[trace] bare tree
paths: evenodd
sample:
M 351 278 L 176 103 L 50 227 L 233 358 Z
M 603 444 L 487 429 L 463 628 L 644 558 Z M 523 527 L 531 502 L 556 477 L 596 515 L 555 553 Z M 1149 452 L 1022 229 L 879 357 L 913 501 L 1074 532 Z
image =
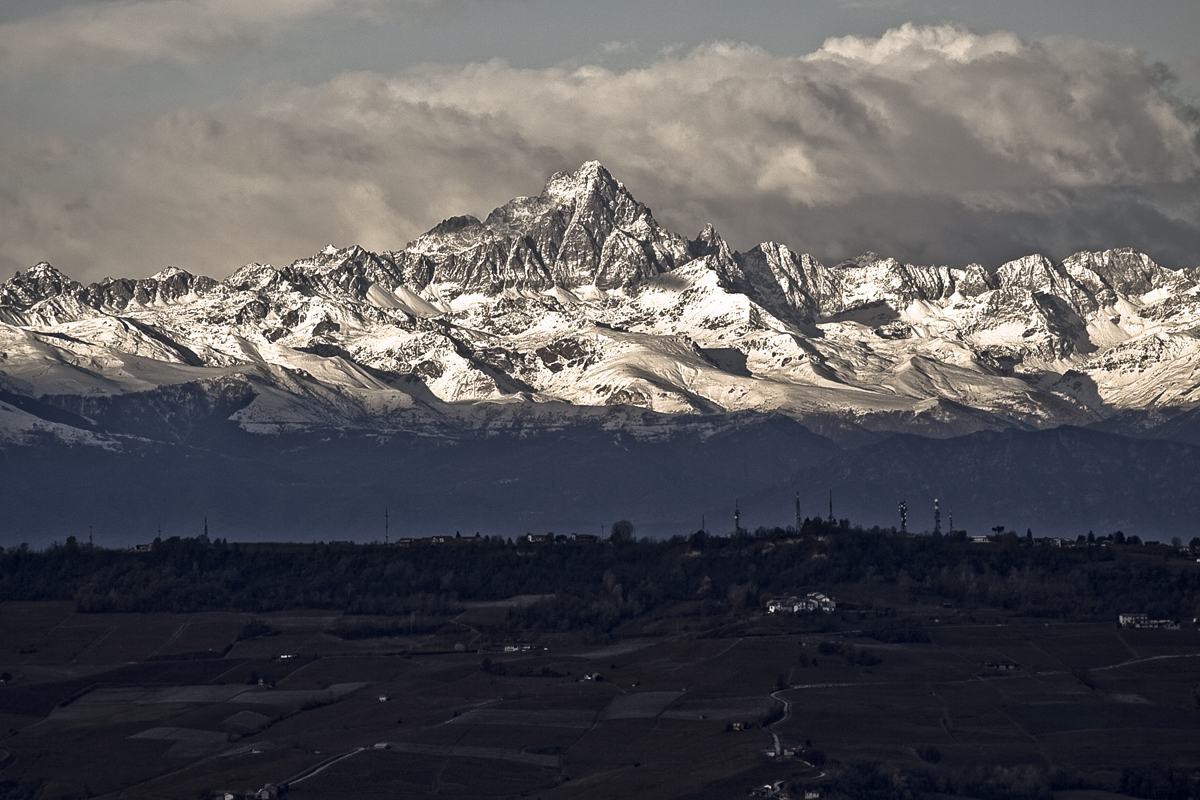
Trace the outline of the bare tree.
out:
M 624 544 L 632 541 L 635 528 L 633 524 L 627 520 L 620 520 L 613 523 L 610 533 L 610 541 L 614 544 Z

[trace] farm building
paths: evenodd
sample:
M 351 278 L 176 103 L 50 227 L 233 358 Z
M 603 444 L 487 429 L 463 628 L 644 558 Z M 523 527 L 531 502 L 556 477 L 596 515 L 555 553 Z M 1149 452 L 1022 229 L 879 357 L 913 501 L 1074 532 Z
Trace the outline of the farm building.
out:
M 801 598 L 791 596 L 771 599 L 767 604 L 767 613 L 789 612 L 793 613 L 821 611 L 831 613 L 836 610 L 836 601 L 819 592 L 812 592 Z
M 1141 613 L 1138 614 L 1130 613 L 1120 614 L 1118 618 L 1119 626 L 1125 628 L 1147 628 L 1170 629 L 1178 629 L 1180 625 L 1172 620 L 1160 619 L 1149 619 L 1147 614 Z

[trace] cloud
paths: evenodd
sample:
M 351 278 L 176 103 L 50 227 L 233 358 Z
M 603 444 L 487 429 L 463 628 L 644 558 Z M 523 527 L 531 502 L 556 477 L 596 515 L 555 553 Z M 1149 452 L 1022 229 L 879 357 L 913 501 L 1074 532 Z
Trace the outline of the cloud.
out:
M 906 0 L 837 0 L 837 4 L 843 8 L 855 10 L 865 9 L 866 10 L 893 10 L 903 8 L 906 4 Z
M 388 6 L 381 0 L 176 0 L 117 0 L 70 6 L 45 14 L 0 25 L 0 66 L 12 70 L 85 68 L 97 64 L 122 65 L 138 62 L 169 61 L 191 63 L 218 56 L 250 50 L 290 29 L 295 23 L 314 18 L 352 17 L 385 13 Z M 442 4 L 446 0 L 405 0 L 390 6 L 416 12 Z
M 1085 247 L 1135 246 L 1176 267 L 1200 264 L 1196 199 L 1200 194 L 1200 114 L 1168 92 L 1169 76 L 1131 50 L 1084 40 L 1023 41 L 1010 34 L 977 35 L 955 26 L 905 26 L 877 38 L 839 37 L 803 58 L 781 58 L 747 45 L 715 44 L 619 72 L 595 66 L 522 70 L 498 61 L 462 66 L 427 66 L 394 76 L 355 72 L 314 87 L 276 86 L 217 110 L 182 109 L 154 120 L 123 151 L 105 159 L 112 174 L 83 194 L 32 181 L 35 189 L 0 189 L 12 208 L 0 220 L 8 260 L 54 256 L 68 272 L 150 273 L 169 262 L 220 276 L 248 260 L 289 260 L 330 242 L 394 249 L 448 215 L 486 212 L 515 195 L 537 193 L 548 174 L 597 157 L 668 225 L 690 235 L 710 220 L 741 249 L 770 237 L 830 261 L 870 249 L 918 261 L 991 263 L 1039 250 L 1060 256 Z

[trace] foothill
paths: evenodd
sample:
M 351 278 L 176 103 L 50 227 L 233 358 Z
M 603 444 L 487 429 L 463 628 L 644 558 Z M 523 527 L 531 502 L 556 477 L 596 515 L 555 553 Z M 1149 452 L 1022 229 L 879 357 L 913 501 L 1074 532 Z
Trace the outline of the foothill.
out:
M 142 547 L 113 551 L 69 540 L 41 551 L 15 546 L 0 555 L 0 798 L 493 797 L 1055 798 L 1196 797 L 1200 768 L 1195 743 L 1200 735 L 1200 542 L 1164 544 L 1116 534 L 1065 541 L 1000 529 L 980 538 L 961 531 L 917 534 L 815 518 L 788 527 L 644 540 L 623 520 L 604 536 L 535 535 L 512 538 L 458 535 L 372 543 L 237 543 L 200 536 L 159 538 Z

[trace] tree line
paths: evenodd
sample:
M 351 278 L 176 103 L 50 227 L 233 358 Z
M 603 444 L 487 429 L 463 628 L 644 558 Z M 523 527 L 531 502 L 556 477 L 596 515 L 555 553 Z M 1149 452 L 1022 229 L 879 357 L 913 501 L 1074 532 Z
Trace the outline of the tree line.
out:
M 1147 613 L 1155 618 L 1186 619 L 1200 615 L 1200 570 L 1182 567 L 1192 559 L 1175 546 L 1100 539 L 1065 548 L 1007 531 L 976 544 L 962 534 L 919 536 L 810 518 L 799 529 L 764 528 L 723 538 L 699 532 L 666 540 L 637 539 L 628 522 L 618 523 L 609 541 L 581 544 L 530 544 L 494 537 L 446 540 L 443 544 L 405 547 L 340 543 L 294 544 L 236 543 L 204 537 L 159 539 L 145 552 L 104 549 L 69 540 L 40 551 L 23 546 L 0 552 L 0 600 L 71 600 L 84 613 L 235 611 L 259 613 L 292 608 L 338 609 L 352 614 L 413 615 L 431 620 L 458 612 L 466 602 L 504 599 L 517 595 L 553 595 L 555 600 L 512 611 L 512 625 L 609 632 L 626 620 L 665 613 L 687 603 L 688 613 L 706 615 L 738 614 L 761 605 L 769 596 L 815 590 L 833 592 L 849 584 L 886 584 L 903 589 L 910 598 L 936 598 L 966 608 L 993 608 L 1031 617 L 1094 619 L 1131 611 Z M 899 620 L 892 635 L 905 636 L 906 621 Z

